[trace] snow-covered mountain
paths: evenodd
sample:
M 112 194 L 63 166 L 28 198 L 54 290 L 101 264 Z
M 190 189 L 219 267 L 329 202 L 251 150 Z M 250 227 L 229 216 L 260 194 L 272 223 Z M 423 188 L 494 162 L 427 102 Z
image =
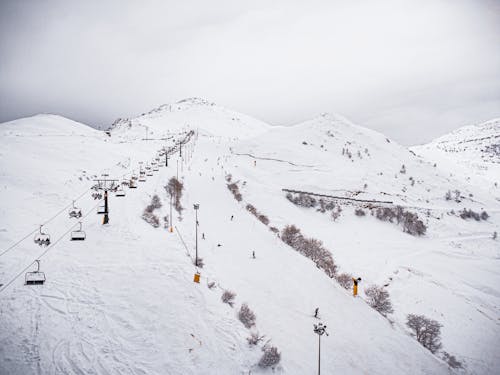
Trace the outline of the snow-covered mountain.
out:
M 493 373 L 500 367 L 498 318 L 500 297 L 494 286 L 500 284 L 500 245 L 490 236 L 499 229 L 500 189 L 472 183 L 423 158 L 379 133 L 355 125 L 340 116 L 328 114 L 291 127 L 275 127 L 200 99 L 190 99 L 160 107 L 133 119 L 118 119 L 107 134 L 57 116 L 43 115 L 0 124 L 0 186 L 2 190 L 0 212 L 0 373 L 17 374 L 87 373 L 106 374 L 253 374 L 273 372 L 257 366 L 264 346 L 277 346 L 282 358 L 274 372 L 285 374 L 316 373 L 318 337 L 313 331 L 315 307 L 331 335 L 321 337 L 323 373 L 362 374 L 445 374 L 451 371 L 479 374 Z M 110 197 L 110 224 L 103 225 L 90 189 L 101 174 L 127 181 L 165 148 L 172 148 L 192 130 L 196 133 L 180 152 L 172 152 L 167 163 L 135 189 L 126 189 L 126 197 Z M 275 233 L 294 223 L 304 236 L 321 240 L 342 272 L 361 277 L 360 298 L 355 298 L 309 259 L 282 241 Z M 442 324 L 443 350 L 460 360 L 465 368 L 450 370 L 441 353 L 432 354 L 411 337 L 405 323 L 407 314 L 424 314 Z M 417 214 L 428 229 L 423 237 L 404 233 L 397 222 L 384 222 L 369 214 L 378 208 L 398 206 Z M 176 174 L 183 181 L 182 213 L 173 215 L 175 229 L 171 234 L 164 226 L 164 217 L 169 215 L 169 198 L 163 186 Z M 367 304 L 364 286 L 379 284 L 390 293 L 394 311 L 385 318 Z M 82 211 L 87 240 L 75 243 L 67 237 L 78 221 L 67 218 L 74 201 Z M 38 257 L 48 280 L 43 286 L 23 286 L 25 268 L 32 270 Z M 195 242 L 195 203 L 200 205 L 198 212 L 198 249 L 204 263 L 199 284 L 193 282 Z M 164 205 L 155 211 L 161 226 L 155 229 L 140 217 L 156 193 Z M 317 204 L 306 207 L 292 203 L 283 189 L 311 193 Z M 256 313 L 256 325 L 249 330 L 238 320 L 238 311 L 244 302 Z M 54 244 L 41 249 L 31 239 L 42 222 Z M 461 219 L 458 214 L 463 208 L 490 214 L 486 220 Z M 236 294 L 233 308 L 220 300 L 225 289 Z M 255 346 L 248 345 L 246 338 L 257 331 L 266 337 Z M 460 191 L 449 200 L 447 191 Z
M 412 147 L 413 151 L 429 160 L 443 163 L 447 168 L 466 179 L 468 181 L 474 178 L 475 184 L 487 183 L 491 184 L 500 183 L 500 118 L 488 121 L 480 124 L 462 127 L 450 133 L 438 138 L 427 144 L 419 146 Z

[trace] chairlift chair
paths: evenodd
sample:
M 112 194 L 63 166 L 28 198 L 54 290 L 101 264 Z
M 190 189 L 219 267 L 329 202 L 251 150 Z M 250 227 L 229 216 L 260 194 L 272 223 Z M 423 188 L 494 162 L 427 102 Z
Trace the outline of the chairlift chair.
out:
M 143 182 L 147 181 L 146 180 L 145 172 L 141 171 L 139 176 L 139 180 L 137 181 Z
M 134 189 L 137 188 L 136 182 L 132 179 L 131 179 L 129 183 L 129 187 L 130 189 Z
M 44 225 L 40 225 L 39 229 L 39 233 L 35 234 L 34 238 L 34 242 L 37 244 L 41 246 L 49 246 L 51 242 L 50 240 L 50 236 L 48 233 L 44 233 L 42 230 L 42 226 Z
M 40 271 L 40 260 L 35 260 L 35 261 L 37 265 L 37 270 L 35 271 L 27 272 L 25 275 L 25 285 L 43 285 L 46 280 L 46 278 L 44 272 Z
M 73 199 L 72 207 L 69 211 L 69 217 L 72 218 L 78 218 L 82 217 L 82 213 L 81 209 L 75 206 L 75 202 Z
M 118 197 L 124 197 L 126 195 L 125 190 L 121 187 L 115 192 L 115 196 Z
M 153 176 L 153 172 L 151 171 L 147 171 L 146 174 L 146 176 Z
M 82 241 L 86 239 L 86 234 L 82 229 L 82 224 L 83 223 L 79 222 L 79 229 L 71 232 L 71 235 L 70 240 L 73 241 Z
M 106 214 L 106 211 L 105 206 L 98 206 L 97 210 L 97 214 Z

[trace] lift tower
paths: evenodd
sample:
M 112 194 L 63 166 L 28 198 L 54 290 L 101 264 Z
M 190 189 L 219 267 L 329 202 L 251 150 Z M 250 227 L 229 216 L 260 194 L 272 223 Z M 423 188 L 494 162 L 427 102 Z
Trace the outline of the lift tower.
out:
M 103 174 L 101 179 L 95 179 L 97 189 L 104 192 L 104 213 L 103 224 L 109 224 L 109 210 L 108 195 L 108 191 L 115 191 L 118 187 L 118 179 L 109 179 L 109 174 Z

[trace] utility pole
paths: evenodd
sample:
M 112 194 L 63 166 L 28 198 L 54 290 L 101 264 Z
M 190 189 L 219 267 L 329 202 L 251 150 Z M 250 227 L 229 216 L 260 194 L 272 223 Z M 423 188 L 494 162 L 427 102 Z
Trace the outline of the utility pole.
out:
M 319 341 L 318 342 L 319 345 L 318 350 L 318 375 L 322 374 L 321 373 L 321 336 L 326 333 L 327 336 L 329 336 L 327 332 L 326 331 L 327 326 L 322 324 L 321 322 L 318 324 L 314 324 L 314 332 L 319 335 L 318 336 Z
M 198 267 L 198 222 L 197 213 L 199 208 L 199 204 L 194 204 L 195 216 L 195 231 L 196 235 L 195 258 L 195 266 Z
M 97 186 L 98 190 L 100 190 L 104 191 L 104 213 L 103 224 L 108 224 L 109 222 L 109 210 L 108 195 L 108 191 L 113 190 L 117 187 L 117 181 L 119 180 L 113 179 L 108 179 L 106 178 L 110 175 L 106 174 L 102 174 L 103 178 L 93 180 L 97 182 Z
M 170 192 L 170 232 L 173 232 L 173 224 L 172 207 L 172 192 Z

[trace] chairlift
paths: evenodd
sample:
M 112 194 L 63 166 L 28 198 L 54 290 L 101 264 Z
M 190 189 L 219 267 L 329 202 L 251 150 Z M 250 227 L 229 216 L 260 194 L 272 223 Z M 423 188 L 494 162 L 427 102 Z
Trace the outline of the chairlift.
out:
M 153 172 L 151 171 L 147 171 L 146 174 L 146 176 L 153 176 Z
M 44 225 L 40 225 L 39 229 L 39 233 L 35 234 L 34 238 L 34 242 L 37 244 L 41 246 L 49 246 L 51 242 L 50 240 L 50 236 L 48 233 L 44 233 L 42 230 L 42 226 Z
M 86 239 L 86 234 L 82 229 L 82 222 L 79 222 L 79 229 L 71 232 L 71 235 L 70 240 L 73 241 L 82 241 Z
M 35 260 L 35 261 L 37 265 L 37 270 L 35 271 L 27 272 L 25 275 L 25 285 L 43 285 L 46 280 L 46 278 L 44 272 L 40 271 L 40 260 Z
M 134 189 L 137 188 L 136 182 L 132 179 L 131 179 L 129 183 L 129 187 L 130 189 Z
M 72 218 L 78 218 L 82 217 L 82 213 L 81 209 L 75 206 L 75 202 L 73 199 L 72 207 L 69 211 L 69 217 Z
M 118 197 L 124 197 L 126 195 L 125 190 L 121 187 L 115 192 L 115 196 Z

